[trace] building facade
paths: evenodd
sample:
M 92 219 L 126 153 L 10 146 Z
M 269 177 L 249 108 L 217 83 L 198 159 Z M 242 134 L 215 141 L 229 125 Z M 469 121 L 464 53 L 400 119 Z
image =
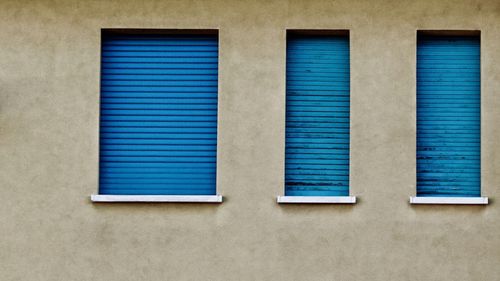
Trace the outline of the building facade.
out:
M 0 1 L 0 57 L 0 184 L 3 202 L 0 206 L 0 280 L 464 280 L 500 280 L 500 207 L 495 200 L 500 197 L 500 11 L 500 1 L 429 1 L 307 1 L 303 0 L 249 1 L 218 0 L 212 1 Z M 127 110 L 163 110 L 157 115 L 168 116 L 173 111 L 188 115 L 175 130 L 189 130 L 194 122 L 209 122 L 189 140 L 203 140 L 205 154 L 180 154 L 191 159 L 188 163 L 206 163 L 206 178 L 194 172 L 180 179 L 177 167 L 169 172 L 180 182 L 190 180 L 195 189 L 136 190 L 152 183 L 166 185 L 153 176 L 133 187 L 135 174 L 127 174 L 125 181 L 114 181 L 120 151 L 108 139 L 122 139 L 120 134 L 157 134 L 145 118 L 125 121 L 139 123 L 137 131 L 125 132 L 113 121 L 138 115 Z M 318 176 L 307 169 L 317 164 L 289 159 L 307 159 L 300 148 L 289 144 L 318 128 L 296 125 L 308 123 L 297 117 L 323 116 L 316 106 L 332 105 L 347 118 L 324 126 L 329 134 L 341 134 L 338 158 L 322 159 L 342 166 L 335 174 L 319 168 L 320 181 L 337 182 L 327 187 L 311 188 Z M 177 60 L 169 56 L 170 44 L 151 61 L 137 41 L 128 48 L 116 40 L 148 40 L 156 38 L 189 38 L 201 35 L 205 43 L 177 49 L 178 53 L 190 50 L 189 59 Z M 184 81 L 202 81 L 206 102 L 197 107 L 213 119 L 191 119 L 183 106 L 168 104 L 182 90 L 169 92 L 161 87 L 192 87 Z M 127 63 L 155 64 L 170 63 L 169 70 L 187 69 L 182 63 L 194 63 L 197 73 L 163 72 L 142 79 L 139 72 L 128 73 Z M 431 156 L 443 161 L 442 146 L 462 153 L 458 162 L 438 162 L 443 166 L 460 168 L 436 174 L 425 169 Z M 451 143 L 431 149 L 440 153 L 427 155 L 429 129 L 454 135 L 455 144 L 466 143 L 466 151 Z M 137 102 L 133 93 L 162 93 L 163 103 Z M 136 155 L 137 151 L 127 150 L 126 157 L 174 157 L 173 163 L 188 161 L 175 154 Z M 301 96 L 305 92 L 323 91 L 331 80 L 341 94 Z M 426 186 L 424 182 L 444 180 L 464 182 L 443 193 L 443 185 Z M 449 120 L 466 122 L 463 133 L 447 127 Z M 128 202 L 113 202 L 130 193 L 161 197 L 134 197 Z M 463 103 L 442 105 L 447 93 Z M 318 76 L 300 76 L 301 63 Z M 445 97 L 426 100 L 429 89 Z M 445 50 L 447 42 L 455 42 L 459 49 Z M 330 73 L 339 74 L 326 82 L 314 77 L 329 77 Z M 434 76 L 436 65 L 445 65 L 438 76 Z M 445 53 L 457 55 L 450 60 L 438 56 Z M 143 168 L 151 177 L 157 167 Z M 129 89 L 146 85 L 157 90 Z M 174 143 L 199 149 L 194 143 Z M 329 147 L 314 147 L 327 155 Z M 309 201 L 328 201 L 324 204 L 305 204 Z M 289 172 L 296 164 L 298 173 Z

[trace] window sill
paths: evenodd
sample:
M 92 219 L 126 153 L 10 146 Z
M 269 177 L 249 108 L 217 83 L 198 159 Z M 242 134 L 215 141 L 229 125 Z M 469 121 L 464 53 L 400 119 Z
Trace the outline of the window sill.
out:
M 91 197 L 91 201 L 95 203 L 122 203 L 126 202 L 139 203 L 222 203 L 223 199 L 222 195 L 106 195 L 93 194 Z
M 294 203 L 297 204 L 356 204 L 356 196 L 277 196 L 277 203 L 284 204 Z
M 488 197 L 419 197 L 415 196 L 410 198 L 410 204 L 445 204 L 466 205 L 488 205 Z

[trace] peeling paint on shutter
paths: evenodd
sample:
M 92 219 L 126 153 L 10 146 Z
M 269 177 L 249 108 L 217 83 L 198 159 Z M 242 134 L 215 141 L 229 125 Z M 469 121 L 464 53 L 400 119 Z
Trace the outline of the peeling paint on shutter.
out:
M 100 194 L 161 195 L 215 195 L 216 171 L 218 66 L 218 42 L 217 35 L 125 35 L 103 35 L 102 52 L 100 142 Z
M 287 43 L 287 59 L 286 129 L 285 174 L 285 196 L 345 196 L 349 195 L 350 90 L 349 36 L 289 36 Z
M 417 52 L 417 196 L 434 196 L 475 197 L 480 196 L 480 42 L 479 37 L 436 36 L 419 36 Z

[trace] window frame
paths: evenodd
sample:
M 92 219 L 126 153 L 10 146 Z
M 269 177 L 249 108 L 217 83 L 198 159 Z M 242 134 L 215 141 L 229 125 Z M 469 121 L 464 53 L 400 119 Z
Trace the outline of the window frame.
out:
M 275 201 L 279 204 L 353 204 L 357 203 L 357 197 L 352 195 L 351 180 L 351 163 L 352 159 L 351 146 L 349 144 L 349 189 L 348 187 L 349 195 L 347 196 L 296 196 L 278 195 Z M 349 46 L 349 54 L 351 50 L 352 43 L 350 30 L 346 29 L 286 29 L 284 38 L 285 38 L 284 50 L 285 58 L 285 66 L 284 70 L 285 84 L 287 80 L 287 66 L 286 68 L 287 57 L 288 39 L 290 35 L 322 35 L 329 36 L 327 35 L 345 36 L 348 38 Z M 285 178 L 286 172 L 285 167 L 283 170 L 283 185 L 282 189 L 284 194 L 286 188 L 285 184 L 286 180 Z M 352 75 L 349 75 L 349 95 L 351 95 L 352 89 Z M 283 125 L 286 132 L 286 115 L 287 111 L 286 106 L 286 99 L 287 95 L 285 90 L 285 122 Z M 349 130 L 351 133 L 352 125 L 352 120 L 349 116 Z M 351 55 L 349 55 L 349 69 L 351 74 Z M 285 132 L 284 145 L 284 149 L 283 154 L 286 150 L 286 134 Z M 349 109 L 350 117 L 352 107 L 350 103 Z M 283 155 L 283 165 L 285 162 L 285 153 Z M 352 143 L 351 136 L 348 140 L 350 144 Z
M 480 30 L 416 30 L 415 37 L 415 49 L 414 47 L 415 55 L 415 111 L 416 113 L 417 99 L 417 64 L 418 60 L 417 56 L 419 35 L 436 36 L 465 36 L 478 37 L 479 39 L 480 56 L 479 60 L 480 74 L 480 83 L 481 87 L 480 92 L 480 145 L 480 160 L 481 165 L 480 172 L 480 196 L 476 197 L 442 196 L 443 197 L 431 196 L 410 196 L 409 203 L 413 205 L 435 205 L 433 204 L 442 205 L 489 205 L 489 198 L 483 195 L 483 180 L 482 165 L 483 139 L 482 135 L 483 129 L 482 115 L 483 89 L 482 91 L 483 79 L 482 70 L 483 64 L 481 63 L 483 54 L 482 49 L 482 38 Z M 415 193 L 417 190 L 417 173 L 417 167 L 415 161 Z M 415 127 L 417 130 L 417 121 L 415 118 Z M 417 139 L 417 131 L 415 131 L 415 139 Z M 417 155 L 417 151 L 415 151 L 415 156 Z
M 90 194 L 90 201 L 94 203 L 223 203 L 223 196 L 217 193 L 218 187 L 218 165 L 217 165 L 220 148 L 219 136 L 220 124 L 220 106 L 219 102 L 220 84 L 220 76 L 218 70 L 217 75 L 217 133 L 215 179 L 215 195 L 128 195 L 100 194 L 100 160 L 98 162 L 97 177 L 98 175 L 97 194 Z M 111 34 L 144 35 L 144 34 L 159 35 L 216 35 L 218 47 L 217 60 L 218 69 L 220 69 L 220 34 L 219 29 L 215 28 L 203 29 L 170 29 L 142 28 L 101 28 L 100 32 L 99 49 L 99 66 L 98 79 L 99 83 L 98 122 L 98 130 L 97 134 L 98 140 L 98 159 L 100 159 L 100 154 L 101 145 L 100 141 L 101 121 L 100 111 L 101 107 L 101 103 L 102 61 L 102 48 L 104 36 Z

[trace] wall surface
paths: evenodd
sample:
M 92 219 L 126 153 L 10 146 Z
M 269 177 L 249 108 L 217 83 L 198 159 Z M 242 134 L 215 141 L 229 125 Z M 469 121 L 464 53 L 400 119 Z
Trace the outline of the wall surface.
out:
M 500 1 L 407 0 L 379 1 L 236 0 L 40 1 L 1 0 L 0 5 L 0 247 L 0 280 L 277 280 L 500 280 L 500 191 Z M 218 192 L 226 197 L 221 205 L 182 204 L 91 204 L 89 195 L 97 192 L 98 166 L 99 60 L 101 28 L 217 28 L 220 34 Z M 417 29 L 481 29 L 482 47 L 482 195 L 491 197 L 489 206 L 410 206 L 407 199 L 415 193 L 416 33 Z M 285 29 L 349 29 L 351 40 L 351 194 L 360 198 L 356 205 L 277 205 L 274 196 L 282 195 L 284 186 Z

